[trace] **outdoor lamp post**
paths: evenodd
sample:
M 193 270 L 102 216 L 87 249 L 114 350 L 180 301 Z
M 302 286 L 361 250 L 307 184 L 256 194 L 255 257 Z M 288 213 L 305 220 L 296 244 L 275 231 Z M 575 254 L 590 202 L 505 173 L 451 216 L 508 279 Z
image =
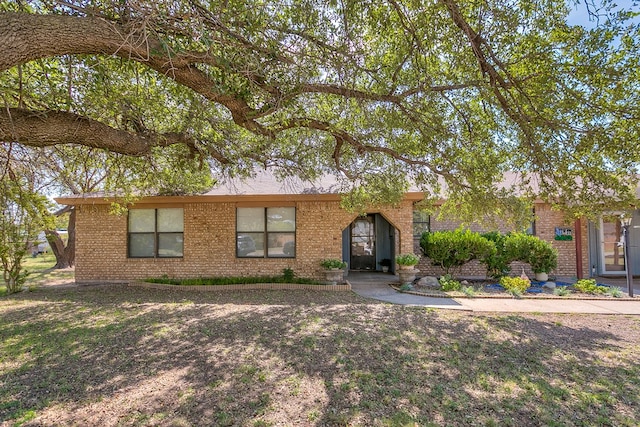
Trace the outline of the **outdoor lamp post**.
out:
M 629 251 L 630 245 L 630 240 L 629 229 L 631 224 L 632 218 L 631 216 L 627 216 L 624 214 L 620 214 L 620 221 L 622 225 L 623 239 L 624 258 L 626 275 L 626 280 L 628 291 L 629 297 L 633 297 L 633 286 L 631 266 L 630 259 Z

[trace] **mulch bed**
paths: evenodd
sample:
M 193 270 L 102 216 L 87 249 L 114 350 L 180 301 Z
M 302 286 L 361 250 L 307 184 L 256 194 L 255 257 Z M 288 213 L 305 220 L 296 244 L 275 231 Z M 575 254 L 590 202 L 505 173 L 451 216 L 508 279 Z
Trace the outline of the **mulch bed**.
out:
M 433 287 L 418 285 L 415 282 L 412 290 L 401 290 L 399 283 L 392 283 L 390 286 L 400 292 L 423 296 L 445 298 L 483 298 L 506 299 L 513 299 L 514 297 L 506 292 L 502 287 L 494 281 L 463 281 L 463 286 L 472 286 L 476 292 L 472 295 L 468 295 L 460 291 L 450 291 L 446 292 Z M 574 289 L 570 283 L 559 281 L 554 281 L 557 287 L 566 286 L 571 293 L 564 296 L 555 295 L 553 289 L 541 287 L 546 282 L 531 282 L 532 286 L 527 292 L 517 298 L 528 299 L 592 300 L 638 301 L 640 296 L 630 297 L 625 293 L 620 297 L 614 297 L 610 295 L 598 295 L 582 293 Z M 605 286 L 609 287 L 609 285 L 598 284 L 601 286 Z

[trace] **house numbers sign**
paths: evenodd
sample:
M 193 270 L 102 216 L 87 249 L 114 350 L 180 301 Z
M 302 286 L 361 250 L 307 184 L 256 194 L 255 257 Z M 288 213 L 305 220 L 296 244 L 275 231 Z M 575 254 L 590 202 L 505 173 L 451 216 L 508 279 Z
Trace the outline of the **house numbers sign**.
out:
M 555 227 L 555 240 L 566 241 L 572 241 L 573 239 L 573 230 L 572 228 L 562 227 Z

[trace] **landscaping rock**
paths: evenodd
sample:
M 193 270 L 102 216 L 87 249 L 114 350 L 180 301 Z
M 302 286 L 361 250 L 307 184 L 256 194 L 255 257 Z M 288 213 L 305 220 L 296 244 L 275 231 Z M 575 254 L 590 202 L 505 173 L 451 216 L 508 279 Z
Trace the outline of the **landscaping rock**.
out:
M 552 290 L 556 288 L 556 284 L 557 283 L 548 281 L 542 285 L 542 288 L 552 289 Z
M 416 284 L 418 286 L 433 288 L 439 288 L 440 284 L 437 278 L 432 276 L 426 276 L 419 279 Z

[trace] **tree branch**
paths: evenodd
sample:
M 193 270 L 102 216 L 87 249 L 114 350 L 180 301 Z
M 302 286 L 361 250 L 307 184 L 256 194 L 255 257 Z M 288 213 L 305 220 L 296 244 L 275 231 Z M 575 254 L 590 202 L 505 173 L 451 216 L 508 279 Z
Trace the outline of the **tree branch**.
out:
M 141 134 L 115 129 L 97 121 L 76 114 L 58 111 L 33 111 L 16 108 L 0 109 L 0 141 L 15 141 L 22 144 L 35 147 L 44 147 L 62 144 L 76 144 L 90 147 L 99 148 L 126 155 L 139 156 L 148 154 L 152 147 L 164 147 L 176 144 L 183 144 L 195 150 L 195 141 L 188 135 L 174 132 L 162 134 L 151 132 Z
M 91 17 L 76 17 L 57 15 L 39 15 L 6 12 L 0 14 L 0 52 L 4 52 L 0 57 L 0 71 L 37 59 L 68 54 L 92 54 L 113 55 L 143 63 L 149 67 L 202 95 L 210 101 L 223 105 L 229 110 L 235 123 L 257 134 L 271 137 L 270 132 L 250 116 L 255 112 L 240 95 L 215 90 L 216 82 L 211 80 L 206 73 L 192 65 L 197 62 L 215 66 L 220 66 L 207 52 L 189 52 L 178 55 L 171 56 L 161 41 L 149 36 L 146 32 L 125 28 L 118 24 Z

